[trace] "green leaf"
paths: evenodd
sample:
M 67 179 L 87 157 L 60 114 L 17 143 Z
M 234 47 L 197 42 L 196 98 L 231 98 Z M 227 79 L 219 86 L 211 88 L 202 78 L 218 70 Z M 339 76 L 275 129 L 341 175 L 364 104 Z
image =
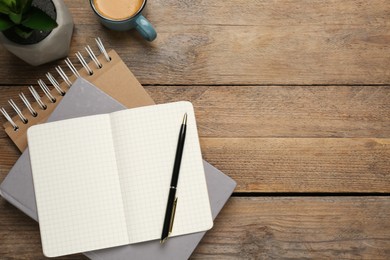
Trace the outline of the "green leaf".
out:
M 21 5 L 22 9 L 21 10 L 23 14 L 27 12 L 30 8 L 32 3 L 32 0 L 21 0 L 22 4 Z
M 32 0 L 17 0 L 16 4 L 15 13 L 25 13 L 31 6 Z
M 10 6 L 15 6 L 16 4 L 16 0 L 0 0 L 0 3 L 2 3 L 7 6 L 12 7 Z
M 32 7 L 27 18 L 22 22 L 22 25 L 29 28 L 38 30 L 49 31 L 57 27 L 58 26 L 57 22 L 44 12 L 37 8 L 33 7 Z
M 16 11 L 16 0 L 0 0 L 0 3 L 5 6 L 7 6 L 10 11 Z
M 0 13 L 2 13 L 8 15 L 10 12 L 10 7 L 5 4 L 6 3 L 0 2 Z
M 15 24 L 7 18 L 1 17 L 0 18 L 0 31 L 2 31 L 6 30 L 10 28 Z
M 10 12 L 9 14 L 9 18 L 16 24 L 20 24 L 22 19 L 22 13 L 18 13 Z
M 4 3 L 9 6 L 13 4 L 15 4 L 16 0 L 0 0 L 0 2 Z
M 33 32 L 33 30 L 30 30 L 26 31 L 21 29 L 17 27 L 15 27 L 14 30 L 16 34 L 25 39 L 27 39 Z

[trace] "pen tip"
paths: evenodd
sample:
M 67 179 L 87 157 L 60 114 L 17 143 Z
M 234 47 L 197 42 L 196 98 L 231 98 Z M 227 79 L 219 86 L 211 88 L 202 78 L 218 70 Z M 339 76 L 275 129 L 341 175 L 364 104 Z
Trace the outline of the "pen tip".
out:
M 187 124 L 187 113 L 184 114 L 182 125 L 183 124 Z
M 167 239 L 167 237 L 165 237 L 165 238 L 160 240 L 160 244 L 163 244 Z

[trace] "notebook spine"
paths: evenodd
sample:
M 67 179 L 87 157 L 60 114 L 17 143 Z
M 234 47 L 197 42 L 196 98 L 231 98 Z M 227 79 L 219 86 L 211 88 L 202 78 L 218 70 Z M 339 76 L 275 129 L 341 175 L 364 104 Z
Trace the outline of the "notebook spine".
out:
M 39 113 L 32 105 L 24 93 L 20 93 L 19 96 L 27 110 L 23 110 L 23 112 L 13 100 L 9 98 L 8 102 L 16 114 L 13 118 L 2 106 L 0 111 L 6 119 L 11 125 L 14 131 L 19 131 L 19 123 L 25 124 L 29 124 L 28 116 L 37 117 L 38 117 Z M 64 96 L 67 92 L 60 85 L 60 84 L 52 74 L 48 72 L 46 75 L 47 79 L 60 96 Z M 49 86 L 41 79 L 37 81 L 40 88 L 51 103 L 56 103 L 57 101 L 55 97 L 51 93 Z M 33 86 L 31 84 L 28 89 L 41 110 L 46 110 L 47 106 Z M 95 65 L 97 70 L 103 68 L 103 64 L 99 60 L 89 45 L 84 48 Z M 80 63 L 90 76 L 94 75 L 94 70 L 88 64 L 80 52 L 76 52 L 76 56 Z M 60 66 L 56 66 L 55 69 L 65 84 L 70 88 L 73 83 L 68 76 Z M 111 62 L 111 58 L 108 54 L 101 39 L 96 37 L 95 41 L 100 52 L 103 55 L 107 62 Z M 69 58 L 65 58 L 65 62 L 68 67 L 76 78 L 82 77 Z M 27 117 L 26 113 L 30 113 Z

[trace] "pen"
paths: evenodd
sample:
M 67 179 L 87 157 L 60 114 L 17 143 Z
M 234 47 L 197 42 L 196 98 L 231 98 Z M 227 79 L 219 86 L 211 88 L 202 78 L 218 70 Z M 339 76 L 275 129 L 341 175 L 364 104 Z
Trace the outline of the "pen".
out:
M 174 164 L 171 181 L 168 198 L 164 221 L 162 233 L 160 243 L 164 243 L 168 237 L 172 230 L 174 220 L 177 201 L 176 193 L 179 174 L 182 157 L 186 134 L 187 118 L 187 113 L 185 113 L 183 119 L 180 130 L 179 135 L 176 152 Z

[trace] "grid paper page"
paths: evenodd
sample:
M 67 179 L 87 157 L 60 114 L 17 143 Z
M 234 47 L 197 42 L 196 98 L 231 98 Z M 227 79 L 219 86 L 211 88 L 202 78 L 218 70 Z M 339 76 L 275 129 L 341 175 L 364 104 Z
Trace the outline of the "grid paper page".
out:
M 116 112 L 111 114 L 111 122 L 119 175 L 130 243 L 134 243 L 161 238 L 163 224 L 179 133 L 184 114 L 188 113 L 187 130 L 176 196 L 178 197 L 175 219 L 171 236 L 179 235 L 208 230 L 213 224 L 201 153 L 193 107 L 190 102 L 176 102 L 167 104 L 151 106 Z
M 117 169 L 110 125 L 110 119 L 108 115 L 100 115 L 54 122 L 31 127 L 28 132 L 28 142 L 30 150 L 31 161 L 43 250 L 45 255 L 51 257 L 87 251 L 125 244 L 129 243 Z

